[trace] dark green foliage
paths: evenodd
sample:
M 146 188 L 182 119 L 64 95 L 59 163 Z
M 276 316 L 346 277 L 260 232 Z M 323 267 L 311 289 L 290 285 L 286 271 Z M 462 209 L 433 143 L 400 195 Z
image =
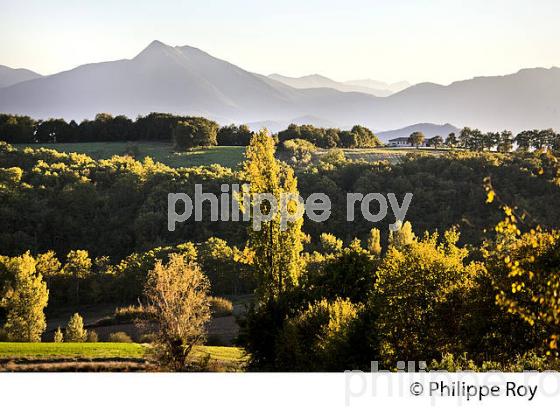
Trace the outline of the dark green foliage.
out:
M 350 242 L 349 246 L 326 255 L 324 259 L 317 261 L 310 260 L 309 269 L 305 286 L 314 299 L 323 299 L 334 300 L 338 297 L 347 298 L 354 303 L 366 301 L 374 287 L 376 268 L 378 264 L 378 256 L 363 249 L 358 240 Z
M 276 351 L 275 368 L 279 370 L 300 371 L 341 371 L 351 369 L 353 364 L 349 359 L 353 354 L 352 337 L 357 328 L 360 306 L 353 305 L 350 301 L 338 298 L 333 301 L 322 300 L 310 305 L 296 316 L 285 321 L 276 344 Z
M 249 145 L 250 140 L 253 134 L 253 132 L 249 129 L 247 125 L 243 125 L 237 126 L 235 124 L 231 124 L 220 128 L 217 134 L 217 144 L 221 146 L 245 146 Z
M 153 248 L 162 244 L 183 242 L 187 240 L 202 241 L 212 236 L 212 232 L 221 232 L 222 238 L 239 243 L 246 236 L 244 223 L 210 222 L 209 207 L 203 206 L 204 222 L 195 224 L 194 218 L 178 226 L 175 232 L 167 231 L 167 196 L 169 192 L 185 192 L 193 197 L 195 184 L 200 183 L 204 185 L 204 192 L 220 193 L 220 184 L 238 182 L 232 170 L 216 166 L 182 169 L 174 169 L 155 163 L 149 159 L 139 162 L 129 157 L 115 157 L 110 160 L 95 161 L 85 155 L 61 154 L 53 150 L 41 149 L 14 150 L 10 145 L 0 144 L 0 197 L 2 204 L 0 211 L 0 248 L 4 254 L 13 255 L 20 254 L 28 249 L 35 253 L 53 250 L 58 255 L 65 255 L 72 249 L 87 249 L 91 256 L 110 256 L 113 260 L 125 257 L 135 251 Z
M 318 128 L 311 125 L 302 125 L 290 124 L 287 129 L 278 133 L 278 138 L 280 142 L 296 139 L 304 140 L 309 142 L 320 148 L 333 148 L 337 147 L 348 148 L 360 148 L 381 146 L 381 144 L 377 137 L 367 128 L 357 125 L 348 131 L 342 131 L 338 129 L 332 129 Z
M 152 113 L 145 116 L 140 116 L 134 121 L 123 115 L 112 116 L 106 113 L 100 113 L 92 120 L 83 120 L 79 125 L 74 121 L 67 122 L 63 119 L 57 119 L 35 120 L 29 117 L 6 114 L 0 114 L 0 141 L 5 141 L 11 143 L 54 143 L 79 142 L 149 141 L 171 142 L 173 130 L 179 122 L 187 122 L 196 127 L 201 138 L 199 145 L 216 145 L 216 136 L 218 125 L 214 122 L 201 117 L 180 116 L 171 114 L 159 113 Z M 242 135 L 247 130 L 242 125 L 239 129 Z
M 188 121 L 181 121 L 177 123 L 173 129 L 173 141 L 177 150 L 182 151 L 196 147 L 205 147 L 212 146 L 217 144 L 216 138 L 217 134 L 217 124 L 201 118 L 195 118 Z
M 461 234 L 461 242 L 479 246 L 502 216 L 499 207 L 485 205 L 486 195 L 481 182 L 489 175 L 505 202 L 526 210 L 532 217 L 526 222 L 532 226 L 557 227 L 560 223 L 560 191 L 555 162 L 546 155 L 512 155 L 464 153 L 451 153 L 440 156 L 409 156 L 398 164 L 354 162 L 342 162 L 335 165 L 322 162 L 300 174 L 298 180 L 301 194 L 304 198 L 314 192 L 322 192 L 328 195 L 332 203 L 332 215 L 326 222 L 318 223 L 306 220 L 303 229 L 314 238 L 318 238 L 322 232 L 329 232 L 349 243 L 355 236 L 363 241 L 367 240 L 372 225 L 360 216 L 356 205 L 356 221 L 350 225 L 346 221 L 346 193 L 394 192 L 400 203 L 406 192 L 413 192 L 413 198 L 406 217 L 417 232 L 438 230 L 442 232 L 454 226 L 458 227 Z M 374 226 L 382 232 L 382 246 L 386 241 L 388 224 L 395 222 L 390 211 L 388 217 Z M 541 168 L 544 174 L 538 178 Z
M 300 139 L 292 139 L 283 142 L 279 145 L 278 154 L 281 158 L 286 158 L 286 161 L 295 166 L 298 165 L 303 165 L 307 164 L 312 160 L 313 154 L 316 150 L 316 147 L 310 142 L 306 140 Z
M 34 135 L 37 125 L 37 121 L 27 116 L 22 116 L 7 114 L 0 114 L 0 141 L 5 141 L 11 143 L 27 143 L 34 142 Z

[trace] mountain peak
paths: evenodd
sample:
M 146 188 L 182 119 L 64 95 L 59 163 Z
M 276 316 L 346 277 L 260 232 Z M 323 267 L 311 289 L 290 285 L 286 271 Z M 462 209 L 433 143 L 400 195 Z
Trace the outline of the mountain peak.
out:
M 135 59 L 151 57 L 152 58 L 156 58 L 163 54 L 167 53 L 174 48 L 158 40 L 154 40 L 135 57 Z
M 153 40 L 147 47 L 146 49 L 155 48 L 164 48 L 169 47 L 169 46 L 158 40 Z

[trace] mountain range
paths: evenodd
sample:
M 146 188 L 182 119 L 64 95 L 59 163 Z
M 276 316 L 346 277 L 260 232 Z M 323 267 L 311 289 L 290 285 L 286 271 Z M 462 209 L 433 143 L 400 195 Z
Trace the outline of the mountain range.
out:
M 41 77 L 41 75 L 30 70 L 20 68 L 18 69 L 14 69 L 0 64 L 0 88 L 6 87 L 29 80 Z
M 373 95 L 379 84 L 371 80 L 339 83 L 325 77 L 310 76 L 294 80 L 289 77 L 267 76 L 253 73 L 192 47 L 172 47 L 155 40 L 134 58 L 79 66 L 71 70 L 43 77 L 31 72 L 0 72 L 0 108 L 0 112 L 24 114 L 39 118 L 60 117 L 79 120 L 92 117 L 100 111 L 134 117 L 154 111 L 206 116 L 219 122 L 287 124 L 295 119 L 311 119 L 316 122 L 344 128 L 358 123 L 376 130 L 396 129 L 418 123 L 454 124 L 458 126 L 471 126 L 487 130 L 547 128 L 560 128 L 560 69 L 555 67 L 526 69 L 504 76 L 478 77 L 445 85 L 421 83 L 396 92 L 382 84 L 380 89 L 395 92 L 386 96 Z
M 445 140 L 450 133 L 454 133 L 458 136 L 460 129 L 448 123 L 442 125 L 429 123 L 421 123 L 394 130 L 383 131 L 375 134 L 380 138 L 381 141 L 386 142 L 392 138 L 407 137 L 414 132 L 419 131 L 423 133 L 426 138 L 431 138 L 437 135 L 441 136 Z
M 289 77 L 278 74 L 272 74 L 267 77 L 297 89 L 320 88 L 329 88 L 344 92 L 359 92 L 369 94 L 380 97 L 388 96 L 404 89 L 411 85 L 406 81 L 390 84 L 384 82 L 368 79 L 342 82 L 338 82 L 326 77 L 316 74 L 299 77 Z

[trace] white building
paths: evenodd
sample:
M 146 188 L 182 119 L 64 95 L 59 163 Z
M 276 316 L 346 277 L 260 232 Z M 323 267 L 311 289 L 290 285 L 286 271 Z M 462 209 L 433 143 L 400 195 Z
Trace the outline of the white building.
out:
M 397 137 L 399 138 L 390 139 L 387 144 L 391 147 L 410 147 L 412 146 L 409 141 L 409 137 Z

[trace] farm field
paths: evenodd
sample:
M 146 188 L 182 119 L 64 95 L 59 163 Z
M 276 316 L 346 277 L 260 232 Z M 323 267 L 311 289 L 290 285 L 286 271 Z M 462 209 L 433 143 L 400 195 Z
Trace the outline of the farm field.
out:
M 14 357 L 31 359 L 60 358 L 142 358 L 145 353 L 146 347 L 145 345 L 134 343 L 49 343 L 45 342 L 39 343 L 28 343 L 6 342 L 0 344 L 0 358 L 14 358 Z
M 43 147 L 66 153 L 83 153 L 95 159 L 108 159 L 115 155 L 131 155 L 140 160 L 150 156 L 155 162 L 160 162 L 172 167 L 193 167 L 202 165 L 217 164 L 235 169 L 243 160 L 245 147 L 231 146 L 219 146 L 179 153 L 174 151 L 172 144 L 157 142 L 85 142 L 83 143 L 63 143 L 41 144 L 13 144 L 18 148 L 30 147 L 37 148 Z
M 150 157 L 154 160 L 175 168 L 182 167 L 194 167 L 203 165 L 218 164 L 225 167 L 234 168 L 238 167 L 244 159 L 245 147 L 237 146 L 219 146 L 196 149 L 186 152 L 174 152 L 172 144 L 156 142 L 85 142 L 81 143 L 24 144 L 14 144 L 18 148 L 30 147 L 37 148 L 42 147 L 66 153 L 83 153 L 95 159 L 108 159 L 115 155 L 132 155 L 139 160 Z M 398 148 L 380 147 L 378 148 L 368 148 L 342 149 L 348 160 L 364 160 L 370 162 L 385 160 L 397 162 L 408 154 L 440 155 L 450 151 L 446 149 L 418 148 Z M 328 151 L 323 149 L 318 149 L 316 153 L 320 156 Z
M 418 149 L 414 148 L 399 148 L 382 147 L 378 148 L 367 148 L 343 149 L 346 158 L 350 160 L 364 160 L 370 162 L 385 160 L 395 163 L 400 161 L 408 154 L 431 155 L 441 155 L 450 151 L 448 149 L 444 149 L 422 148 Z
M 62 370 L 118 371 L 127 370 L 141 371 L 150 369 L 150 365 L 146 359 L 146 354 L 149 348 L 148 344 L 127 343 L 16 343 L 6 342 L 0 344 L 0 371 L 34 370 L 39 371 Z M 222 369 L 235 371 L 242 369 L 248 359 L 244 349 L 236 347 L 210 346 L 197 346 L 191 355 L 196 360 L 207 360 L 210 365 L 218 366 Z

